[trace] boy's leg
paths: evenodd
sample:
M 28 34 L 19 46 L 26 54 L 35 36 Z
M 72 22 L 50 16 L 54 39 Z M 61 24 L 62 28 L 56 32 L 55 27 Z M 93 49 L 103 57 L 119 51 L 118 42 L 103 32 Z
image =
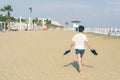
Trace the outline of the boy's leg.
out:
M 80 74 L 82 74 L 82 55 L 81 54 L 77 54 L 78 63 L 79 67 Z

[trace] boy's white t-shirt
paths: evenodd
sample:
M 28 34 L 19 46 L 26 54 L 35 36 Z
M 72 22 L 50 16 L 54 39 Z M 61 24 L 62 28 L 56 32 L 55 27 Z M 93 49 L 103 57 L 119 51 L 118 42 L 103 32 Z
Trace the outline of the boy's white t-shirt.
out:
M 75 42 L 75 49 L 85 49 L 84 42 L 86 41 L 87 42 L 88 41 L 86 35 L 82 33 L 78 33 L 80 34 L 76 34 L 72 39 L 73 42 Z

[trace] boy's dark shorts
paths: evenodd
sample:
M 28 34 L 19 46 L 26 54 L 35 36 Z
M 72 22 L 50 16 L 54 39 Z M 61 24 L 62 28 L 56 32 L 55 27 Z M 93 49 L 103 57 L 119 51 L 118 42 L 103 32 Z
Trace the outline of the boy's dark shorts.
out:
M 76 53 L 76 54 L 80 54 L 83 55 L 85 51 L 85 49 L 75 49 Z

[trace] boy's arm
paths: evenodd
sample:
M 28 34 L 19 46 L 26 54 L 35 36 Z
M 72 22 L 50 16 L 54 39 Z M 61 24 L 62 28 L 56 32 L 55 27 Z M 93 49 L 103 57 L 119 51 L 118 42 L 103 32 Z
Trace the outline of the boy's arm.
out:
M 75 43 L 76 42 L 72 41 L 68 50 L 71 50 L 72 46 L 73 47 Z
M 91 50 L 92 50 L 92 48 L 89 42 L 89 41 L 84 42 L 86 43 L 87 47 Z

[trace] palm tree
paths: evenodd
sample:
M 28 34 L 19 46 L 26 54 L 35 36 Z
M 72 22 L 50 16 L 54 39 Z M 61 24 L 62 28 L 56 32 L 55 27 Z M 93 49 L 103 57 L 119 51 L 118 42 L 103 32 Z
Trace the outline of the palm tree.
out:
M 46 25 L 49 29 L 51 25 L 51 20 L 47 19 L 46 22 L 45 26 Z
M 11 16 L 10 12 L 14 11 L 13 10 L 11 6 L 12 5 L 6 5 L 8 6 L 4 6 L 4 7 L 0 9 L 0 11 L 4 11 L 3 12 L 7 11 L 7 17 L 8 19 L 7 18 L 8 22 L 8 29 L 10 32 L 10 16 Z
M 34 17 L 34 24 L 35 22 L 38 26 L 42 26 L 42 20 L 40 20 L 36 17 L 35 19 Z

